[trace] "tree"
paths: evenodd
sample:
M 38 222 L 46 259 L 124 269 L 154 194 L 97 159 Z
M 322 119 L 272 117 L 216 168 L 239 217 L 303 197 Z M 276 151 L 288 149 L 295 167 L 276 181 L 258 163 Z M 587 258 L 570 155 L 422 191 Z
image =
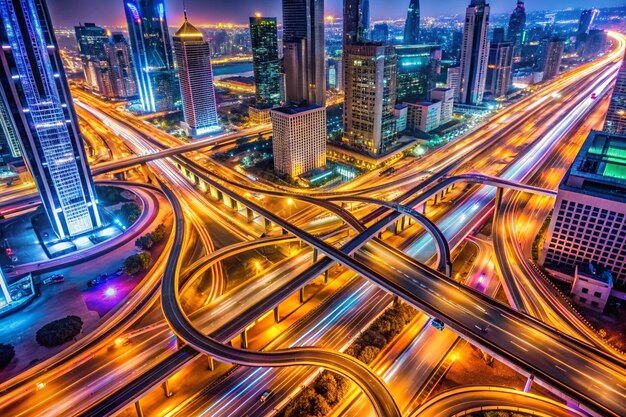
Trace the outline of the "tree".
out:
M 139 259 L 143 269 L 146 269 L 152 266 L 153 261 L 150 253 L 145 251 L 139 254 Z
M 154 243 L 158 243 L 158 242 L 162 241 L 166 234 L 166 229 L 164 224 L 159 224 L 151 234 L 151 238 Z
M 318 394 L 311 388 L 307 387 L 287 407 L 284 414 L 285 417 L 322 417 L 330 413 L 331 409 L 325 398 Z
M 137 204 L 133 202 L 129 202 L 131 203 L 126 203 L 121 206 L 120 211 L 120 216 L 127 226 L 129 226 L 135 222 L 139 217 L 141 213 L 141 210 Z
M 124 271 L 129 274 L 132 275 L 136 274 L 141 271 L 148 268 L 152 265 L 152 258 L 149 252 L 144 251 L 138 254 L 134 254 L 125 259 L 123 266 Z
M 373 346 L 366 346 L 361 352 L 358 357 L 359 360 L 364 363 L 367 364 L 371 363 L 376 357 L 380 351 L 380 348 Z
M 150 249 L 153 245 L 153 240 L 152 235 L 149 233 L 145 235 L 138 238 L 135 243 L 135 246 L 145 251 Z
M 15 351 L 14 346 L 10 344 L 0 343 L 0 370 L 4 369 L 11 361 L 15 355 Z
M 77 316 L 69 315 L 62 319 L 53 321 L 45 325 L 36 332 L 36 340 L 41 346 L 52 347 L 59 346 L 75 338 L 80 332 L 84 323 L 81 318 Z
M 329 371 L 325 370 L 316 378 L 314 386 L 315 391 L 326 399 L 329 404 L 333 405 L 338 402 L 342 398 L 338 398 L 338 385 L 334 374 Z

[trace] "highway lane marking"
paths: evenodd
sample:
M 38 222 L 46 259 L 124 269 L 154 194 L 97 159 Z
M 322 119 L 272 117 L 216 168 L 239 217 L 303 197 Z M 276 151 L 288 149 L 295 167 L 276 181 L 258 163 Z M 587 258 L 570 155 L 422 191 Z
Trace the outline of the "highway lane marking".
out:
M 511 343 L 521 349 L 525 351 L 525 352 L 529 352 L 528 349 L 511 340 L 510 343 Z

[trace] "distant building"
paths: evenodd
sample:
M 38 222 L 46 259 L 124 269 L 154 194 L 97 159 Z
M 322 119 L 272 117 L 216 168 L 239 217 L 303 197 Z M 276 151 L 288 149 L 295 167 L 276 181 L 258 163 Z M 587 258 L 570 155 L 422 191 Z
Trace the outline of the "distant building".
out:
M 277 172 L 287 174 L 293 178 L 317 168 L 325 167 L 326 161 L 326 142 L 327 138 L 326 127 L 326 108 L 316 105 L 302 107 L 278 107 L 270 111 L 272 124 L 273 140 L 274 168 Z
M 374 42 L 379 42 L 385 44 L 389 41 L 389 26 L 385 23 L 376 23 L 370 33 L 370 39 Z
M 397 139 L 394 116 L 396 89 L 397 56 L 394 47 L 377 44 L 350 44 L 345 47 L 343 53 L 345 69 L 344 108 L 344 132 L 343 141 L 354 148 L 375 156 L 384 154 L 395 146 Z
M 110 83 L 108 59 L 106 50 L 106 46 L 109 42 L 109 38 L 105 29 L 97 26 L 93 23 L 87 23 L 75 27 L 75 33 L 78 44 L 85 79 L 87 87 L 92 90 L 109 97 L 113 95 Z
M 572 283 L 571 292 L 571 296 L 575 303 L 590 309 L 600 312 L 604 310 L 613 287 L 612 275 L 610 271 L 601 266 L 594 265 L 592 262 L 587 264 L 577 265 L 575 269 L 574 279 Z
M 369 26 L 369 0 L 343 0 L 343 45 L 358 44 L 362 43 L 366 41 L 366 33 Z
M 609 133 L 621 135 L 626 135 L 626 56 L 625 56 L 617 76 L 616 82 L 611 97 L 611 99 L 607 113 L 603 130 Z
M 89 233 L 102 225 L 97 202 L 97 197 L 88 164 L 74 106 L 63 68 L 58 46 L 46 4 L 43 0 L 1 0 L 0 5 L 0 44 L 12 46 L 1 50 L 0 71 L 0 95 L 20 141 L 24 159 L 35 182 L 52 227 L 61 239 Z
M 202 33 L 189 22 L 185 11 L 185 19 L 183 24 L 173 37 L 175 54 L 177 61 L 179 75 L 184 117 L 184 126 L 189 136 L 197 137 L 213 133 L 221 130 L 218 119 L 217 108 L 213 78 L 213 72 L 210 57 L 211 53 L 209 43 L 203 39 Z
M 405 104 L 397 104 L 394 108 L 394 115 L 396 122 L 396 128 L 397 132 L 402 132 L 407 129 L 408 115 L 408 106 Z
M 526 19 L 525 4 L 523 0 L 518 0 L 515 8 L 510 17 L 508 26 L 507 39 L 508 41 L 512 42 L 514 49 L 514 56 L 520 56 L 521 52 L 521 47 L 524 40 L 524 34 L 526 23 Z M 496 42 L 501 42 L 504 40 L 499 40 Z
M 582 56 L 587 59 L 593 59 L 604 53 L 606 51 L 608 42 L 608 32 L 602 30 L 593 29 L 589 31 L 586 41 L 582 47 Z
M 20 141 L 12 121 L 11 114 L 7 107 L 6 103 L 0 99 L 0 157 L 2 161 L 0 165 L 4 165 L 8 162 L 20 159 L 23 157 Z
M 419 0 L 410 0 L 405 23 L 404 32 L 404 37 L 403 41 L 404 45 L 415 45 L 419 43 L 420 23 L 420 5 Z
M 397 85 L 396 89 L 397 97 L 396 102 L 409 101 L 413 101 L 419 99 L 429 99 L 428 95 L 431 90 L 436 87 L 436 81 L 441 69 L 442 52 L 440 47 L 436 45 L 413 45 L 409 46 L 396 46 L 397 62 Z
M 344 73 L 343 75 L 342 59 L 341 58 L 337 59 L 329 59 L 326 66 L 327 70 L 327 74 L 326 78 L 328 89 L 333 88 L 340 91 L 344 89 L 343 80 Z
M 588 9 L 582 10 L 579 21 L 578 29 L 576 35 L 576 47 L 579 52 L 584 48 L 584 44 L 586 43 L 590 29 L 595 19 L 599 15 L 599 10 L 595 9 Z
M 125 11 L 131 46 L 136 81 L 141 104 L 144 111 L 148 113 L 174 110 L 180 96 L 180 91 L 174 67 L 174 60 L 165 11 L 165 0 L 127 0 L 125 4 Z
M 543 71 L 543 80 L 547 81 L 552 79 L 559 75 L 560 71 L 561 62 L 565 45 L 563 40 L 558 38 L 551 38 L 547 44 L 545 52 Z
M 493 31 L 492 37 L 491 44 L 505 42 L 506 38 L 504 28 L 500 27 L 496 27 Z
M 111 87 L 114 97 L 121 98 L 130 98 L 138 95 L 134 69 L 131 57 L 130 46 L 122 33 L 113 33 L 108 44 L 106 45 L 106 49 L 109 67 L 109 72 Z
M 424 132 L 429 132 L 434 130 L 440 126 L 441 118 L 441 102 L 419 102 L 415 103 L 403 103 L 408 106 L 407 128 L 413 130 L 418 129 Z
M 461 71 L 458 103 L 476 105 L 482 104 L 485 86 L 489 48 L 489 43 L 487 37 L 489 26 L 489 20 L 490 6 L 483 0 L 471 0 L 470 6 L 466 9 L 466 14 L 463 38 L 463 46 L 461 52 Z
M 449 67 L 447 73 L 447 79 L 446 84 L 447 88 L 453 89 L 454 99 L 456 101 L 458 101 L 461 75 L 461 67 Z
M 626 162 L 622 155 L 626 150 L 626 136 L 614 135 L 592 130 L 560 185 L 545 243 L 541 261 L 547 268 L 556 269 L 572 276 L 576 266 L 592 263 L 610 268 L 617 283 L 621 285 L 626 284 Z
M 281 93 L 282 75 L 280 69 L 280 61 L 278 49 L 278 44 L 277 25 L 276 18 L 265 18 L 260 16 L 250 17 L 250 28 L 253 59 L 253 67 L 256 90 L 256 106 L 262 106 L 273 107 L 279 105 L 282 99 Z
M 436 88 L 431 91 L 431 100 L 441 102 L 441 116 L 440 121 L 442 125 L 452 120 L 453 113 L 454 97 L 454 91 L 449 88 Z
M 501 43 L 494 43 L 490 44 L 488 65 L 485 90 L 489 92 L 496 98 L 505 97 L 511 87 L 512 79 L 513 54 L 514 50 L 512 42 L 503 42 Z
M 251 124 L 256 125 L 271 124 L 271 119 L 270 113 L 271 107 L 261 107 L 249 106 L 248 110 L 249 114 L 249 120 Z

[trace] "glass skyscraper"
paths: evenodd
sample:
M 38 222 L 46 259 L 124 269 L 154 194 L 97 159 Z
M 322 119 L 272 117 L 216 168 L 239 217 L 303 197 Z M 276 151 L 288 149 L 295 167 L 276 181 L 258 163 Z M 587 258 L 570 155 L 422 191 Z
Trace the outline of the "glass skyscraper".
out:
M 483 100 L 488 62 L 489 44 L 487 37 L 489 25 L 490 6 L 483 0 L 471 0 L 470 6 L 466 9 L 466 14 L 463 37 L 463 44 L 461 52 L 461 75 L 458 101 L 463 104 L 474 105 L 480 105 Z
M 366 41 L 366 34 L 369 24 L 369 0 L 344 0 L 343 5 L 343 45 L 358 44 Z
M 507 39 L 512 42 L 515 48 L 515 54 L 519 56 L 523 39 L 523 34 L 525 29 L 526 23 L 526 19 L 525 4 L 523 0 L 518 0 L 516 7 L 510 16 L 508 27 Z
M 420 20 L 420 7 L 419 0 L 410 0 L 410 2 L 405 23 L 404 34 L 404 39 L 403 41 L 404 45 L 413 45 L 417 44 L 419 40 Z
M 112 96 L 111 91 L 110 80 L 108 72 L 108 61 L 106 51 L 106 46 L 109 42 L 109 36 L 104 28 L 97 26 L 93 23 L 86 23 L 75 27 L 75 32 L 83 68 L 85 79 L 89 88 L 99 92 L 108 96 Z
M 25 160 L 36 183 L 51 224 L 61 239 L 89 232 L 101 225 L 94 186 L 88 166 L 76 116 L 46 4 L 43 0 L 0 0 L 0 15 L 2 22 L 0 29 L 0 41 L 2 45 L 0 80 L 2 87 L 2 97 L 21 143 Z
M 152 112 L 173 110 L 180 93 L 174 67 L 174 63 L 170 39 L 165 12 L 165 5 L 164 0 L 125 0 L 124 7 L 126 15 L 137 86 L 142 106 L 145 112 Z
M 280 63 L 278 45 L 277 23 L 276 18 L 271 18 L 257 16 L 249 18 L 253 61 L 253 68 L 256 91 L 256 105 L 262 107 L 272 107 L 280 104 L 282 97 L 281 93 L 282 75 L 280 71 Z

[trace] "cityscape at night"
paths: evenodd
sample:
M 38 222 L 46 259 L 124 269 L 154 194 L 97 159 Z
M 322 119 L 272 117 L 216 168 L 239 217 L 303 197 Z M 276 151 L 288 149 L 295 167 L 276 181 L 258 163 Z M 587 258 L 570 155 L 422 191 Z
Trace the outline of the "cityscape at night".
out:
M 0 0 L 0 416 L 243 417 L 626 417 L 626 4 L 620 0 L 505 0 L 234 0 Z

